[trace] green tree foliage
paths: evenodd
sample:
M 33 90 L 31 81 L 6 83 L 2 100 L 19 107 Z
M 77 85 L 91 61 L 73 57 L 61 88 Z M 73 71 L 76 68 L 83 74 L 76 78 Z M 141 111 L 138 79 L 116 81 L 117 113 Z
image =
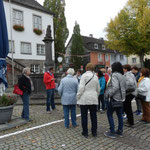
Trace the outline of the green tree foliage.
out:
M 81 65 L 83 65 L 83 59 L 82 57 L 78 57 L 75 55 L 83 55 L 84 53 L 83 43 L 82 38 L 80 34 L 80 28 L 79 23 L 78 25 L 76 21 L 74 28 L 72 38 L 71 53 L 72 57 L 71 55 L 71 61 L 73 64 L 75 69 L 80 69 Z
M 141 66 L 145 65 L 144 64 L 144 55 L 145 55 L 150 53 L 150 0 L 129 0 L 127 4 L 113 20 L 112 18 L 106 29 L 108 42 L 107 43 L 109 48 L 118 50 L 119 51 L 123 52 L 127 55 L 129 55 L 134 54 L 139 56 L 140 58 Z
M 58 52 L 59 53 L 65 53 L 65 43 L 67 39 L 69 34 L 69 29 L 68 31 L 65 15 L 65 0 L 45 0 L 44 3 L 44 7 L 51 12 L 55 13 L 54 14 L 54 36 L 55 40 L 54 38 L 55 46 L 55 61 L 57 64 L 57 59 L 59 56 Z

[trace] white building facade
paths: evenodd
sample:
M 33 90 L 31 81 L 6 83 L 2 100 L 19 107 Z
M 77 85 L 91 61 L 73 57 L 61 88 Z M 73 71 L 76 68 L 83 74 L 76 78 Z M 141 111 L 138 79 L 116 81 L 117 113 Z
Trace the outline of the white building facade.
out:
M 8 31 L 8 35 L 10 48 L 10 50 L 8 55 L 11 59 L 12 57 L 11 49 L 12 50 L 14 51 L 13 55 L 13 59 L 22 65 L 30 67 L 32 72 L 37 73 L 43 73 L 44 71 L 45 50 L 45 46 L 43 40 L 45 36 L 47 27 L 49 25 L 51 26 L 52 34 L 52 38 L 54 39 L 53 15 L 53 14 L 44 9 L 44 7 L 40 5 L 37 1 L 33 0 L 25 0 L 27 1 L 21 0 L 23 1 L 15 0 L 11 0 L 11 5 L 8 0 L 4 0 L 4 5 L 6 17 Z M 18 31 L 14 29 L 14 26 L 17 26 L 17 28 L 23 27 L 25 29 L 22 31 Z M 54 41 L 52 44 L 52 49 L 53 59 L 54 61 Z M 43 33 L 37 34 L 34 31 L 35 29 Z M 11 47 L 12 44 L 12 49 Z

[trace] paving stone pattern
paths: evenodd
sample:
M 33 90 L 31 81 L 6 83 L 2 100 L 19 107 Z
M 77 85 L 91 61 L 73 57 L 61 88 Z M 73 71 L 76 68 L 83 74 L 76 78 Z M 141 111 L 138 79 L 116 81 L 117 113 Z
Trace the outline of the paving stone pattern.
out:
M 90 129 L 91 125 L 89 118 L 89 138 L 84 138 L 81 134 L 81 128 L 80 117 L 77 118 L 77 122 L 79 126 L 77 128 L 73 128 L 71 125 L 69 129 L 64 128 L 64 122 L 57 123 L 52 125 L 37 129 L 16 135 L 1 139 L 0 140 L 0 150 L 150 150 L 150 126 L 137 121 L 141 119 L 141 117 L 135 115 L 135 124 L 134 128 L 124 127 L 124 136 L 121 138 L 111 139 L 104 136 L 103 133 L 109 128 L 106 113 L 102 114 L 98 113 L 98 137 L 92 137 Z M 0 132 L 0 136 L 14 132 L 33 127 L 54 121 L 62 119 L 63 113 L 62 106 L 57 106 L 57 110 L 53 111 L 52 114 L 46 114 L 45 111 L 46 107 L 42 105 L 31 105 L 30 110 L 31 119 L 33 119 L 33 122 L 30 122 L 23 126 L 17 127 L 6 131 Z M 22 106 L 15 106 L 13 114 L 16 115 L 21 115 Z M 77 108 L 78 115 L 80 112 L 79 108 Z M 117 115 L 114 114 L 115 120 Z M 135 109 L 135 102 L 134 104 L 134 111 Z M 115 121 L 115 122 L 117 126 L 117 121 Z

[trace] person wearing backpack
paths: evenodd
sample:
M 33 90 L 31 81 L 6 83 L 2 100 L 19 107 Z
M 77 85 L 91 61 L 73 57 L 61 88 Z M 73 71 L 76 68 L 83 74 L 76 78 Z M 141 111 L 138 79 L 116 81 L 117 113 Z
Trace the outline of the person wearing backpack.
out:
M 124 104 L 124 110 L 127 115 L 127 124 L 125 124 L 126 126 L 131 127 L 134 125 L 134 119 L 133 114 L 132 107 L 131 103 L 134 98 L 136 94 L 137 83 L 135 77 L 131 71 L 131 66 L 128 64 L 124 65 L 123 64 L 124 77 L 125 75 L 126 81 L 126 96 Z

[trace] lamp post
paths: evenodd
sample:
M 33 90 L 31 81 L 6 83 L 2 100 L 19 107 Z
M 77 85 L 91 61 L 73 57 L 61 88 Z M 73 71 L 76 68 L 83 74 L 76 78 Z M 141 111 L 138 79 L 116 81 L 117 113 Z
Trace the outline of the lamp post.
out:
M 10 45 L 11 50 L 12 62 L 12 85 L 14 85 L 14 62 L 13 53 L 13 49 L 12 36 L 12 15 L 11 4 L 11 0 L 9 0 L 9 4 L 10 18 L 10 39 L 11 47 Z

